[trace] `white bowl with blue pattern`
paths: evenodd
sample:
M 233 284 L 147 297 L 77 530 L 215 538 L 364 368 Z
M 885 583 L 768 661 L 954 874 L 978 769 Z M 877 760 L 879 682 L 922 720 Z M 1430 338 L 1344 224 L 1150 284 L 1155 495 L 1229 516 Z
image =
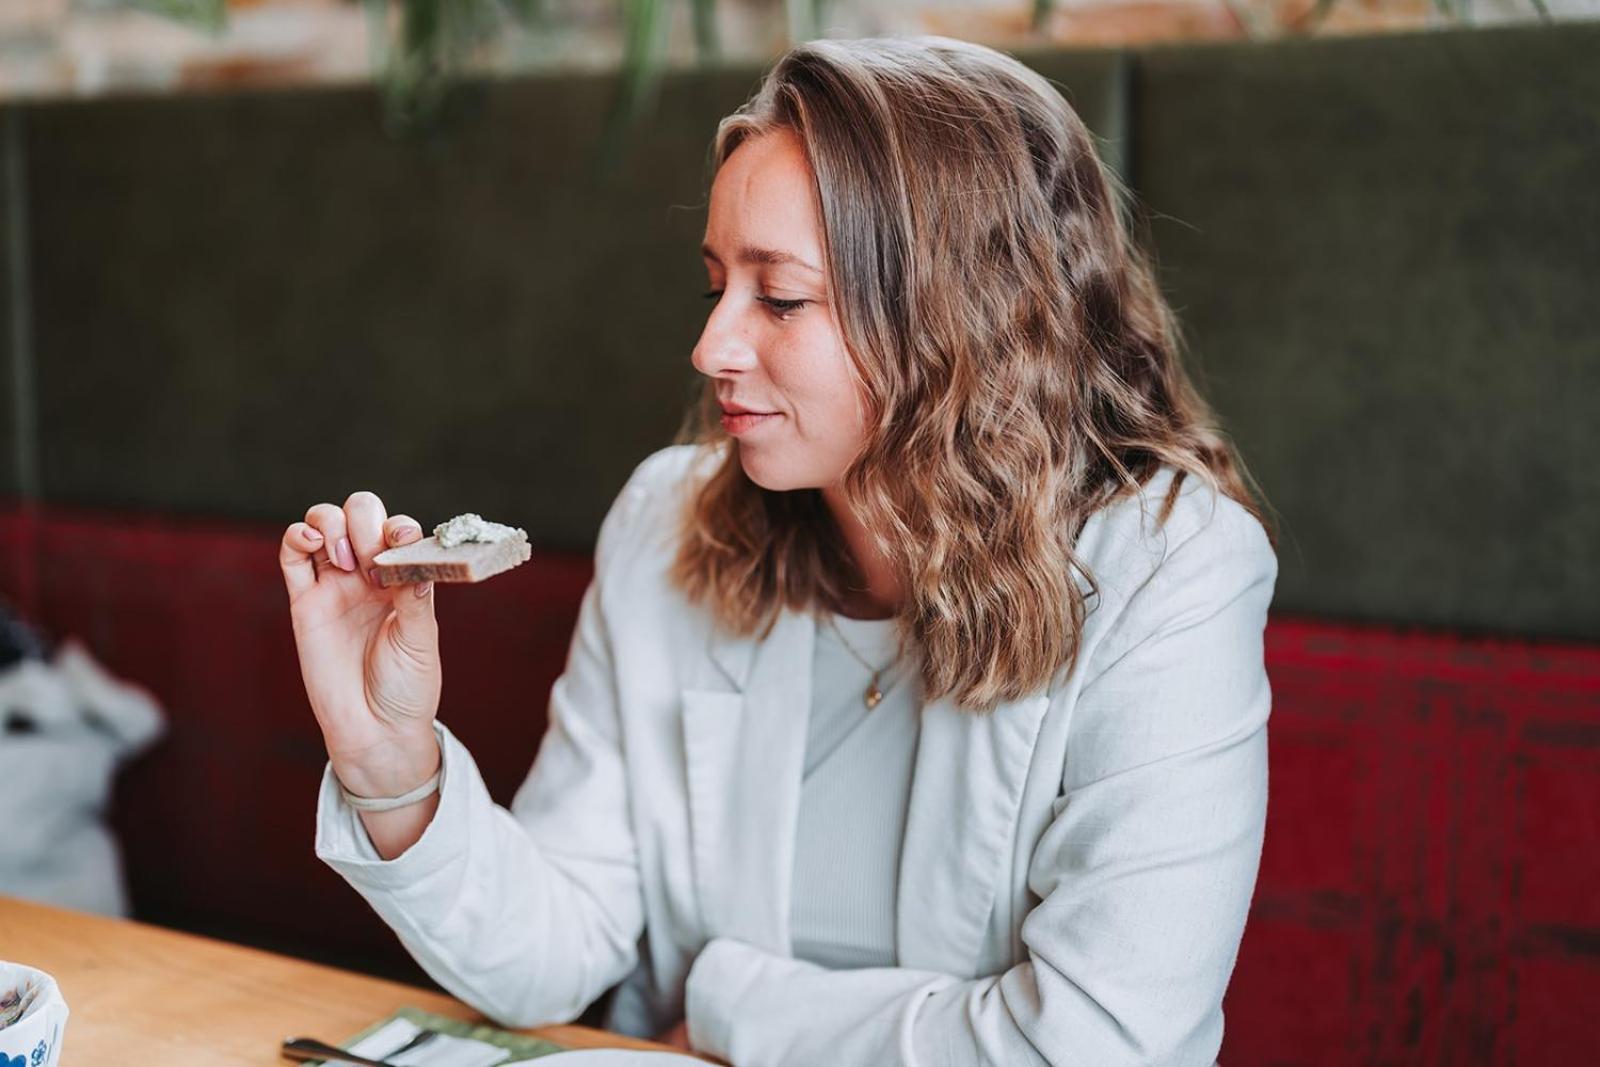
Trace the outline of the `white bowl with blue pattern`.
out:
M 45 972 L 22 964 L 0 961 L 0 1003 L 4 1003 L 9 993 L 31 998 L 19 1018 L 8 1026 L 0 1027 L 0 1067 L 58 1067 L 63 1037 L 69 1011 L 54 978 Z

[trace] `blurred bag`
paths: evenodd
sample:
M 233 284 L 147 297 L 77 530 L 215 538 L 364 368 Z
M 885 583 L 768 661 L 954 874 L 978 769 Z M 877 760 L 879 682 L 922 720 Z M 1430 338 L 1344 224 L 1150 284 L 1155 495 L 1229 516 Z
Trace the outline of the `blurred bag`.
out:
M 148 691 L 110 675 L 78 640 L 68 637 L 51 653 L 38 636 L 0 606 L 0 892 L 63 907 L 121 916 L 128 914 L 127 892 L 119 852 L 103 817 L 117 765 L 152 743 L 164 730 L 164 714 Z

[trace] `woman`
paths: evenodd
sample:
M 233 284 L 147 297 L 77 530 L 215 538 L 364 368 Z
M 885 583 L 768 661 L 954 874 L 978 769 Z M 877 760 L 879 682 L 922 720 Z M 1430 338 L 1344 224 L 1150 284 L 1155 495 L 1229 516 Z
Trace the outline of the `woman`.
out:
M 421 537 L 420 524 L 364 492 L 314 508 L 285 532 L 281 552 L 304 679 L 331 757 L 319 801 L 316 852 L 352 883 L 445 989 L 508 1026 L 571 1020 L 613 986 L 605 1024 L 628 1034 L 664 1036 L 738 1064 L 1211 1064 L 1222 1041 L 1221 1003 L 1245 922 L 1263 838 L 1269 698 L 1261 638 L 1277 562 L 1236 460 L 1178 363 L 1176 332 L 1146 262 L 1127 238 L 1088 131 L 1048 82 L 994 50 L 943 38 L 814 42 L 792 50 L 717 134 L 704 252 L 714 304 L 692 358 L 705 383 L 705 425 L 640 463 L 604 519 L 568 662 L 550 697 L 548 733 L 509 811 L 491 802 L 470 755 L 438 719 L 440 668 L 431 588 L 373 589 L 361 577 L 376 551 Z

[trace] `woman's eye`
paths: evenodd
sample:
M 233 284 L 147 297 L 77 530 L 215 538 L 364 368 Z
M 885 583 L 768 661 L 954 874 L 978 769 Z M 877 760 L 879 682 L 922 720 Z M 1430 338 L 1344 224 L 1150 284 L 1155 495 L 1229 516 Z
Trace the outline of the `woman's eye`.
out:
M 810 302 L 806 300 L 785 300 L 777 298 L 760 297 L 759 300 L 781 314 L 797 310 Z
M 768 297 L 757 297 L 757 300 L 771 307 L 781 317 L 802 307 L 811 302 L 804 299 L 790 300 Z M 715 300 L 723 296 L 723 290 L 711 290 L 702 294 L 703 298 Z

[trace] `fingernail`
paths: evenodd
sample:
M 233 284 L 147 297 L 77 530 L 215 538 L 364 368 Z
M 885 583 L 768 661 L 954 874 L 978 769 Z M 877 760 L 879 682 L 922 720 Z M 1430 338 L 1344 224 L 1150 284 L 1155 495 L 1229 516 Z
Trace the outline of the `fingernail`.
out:
M 395 534 L 395 541 L 398 543 L 407 543 L 412 540 L 421 536 L 421 530 L 417 527 L 408 526 L 399 528 Z
M 356 564 L 348 537 L 341 537 L 335 546 L 336 559 L 340 567 L 348 572 L 356 569 Z
M 420 583 L 416 586 L 414 591 L 416 596 L 420 598 L 426 596 L 431 590 L 433 583 L 431 581 Z
M 323 538 L 320 532 L 314 528 L 308 527 L 306 533 L 306 537 L 310 542 L 315 543 L 321 542 Z

